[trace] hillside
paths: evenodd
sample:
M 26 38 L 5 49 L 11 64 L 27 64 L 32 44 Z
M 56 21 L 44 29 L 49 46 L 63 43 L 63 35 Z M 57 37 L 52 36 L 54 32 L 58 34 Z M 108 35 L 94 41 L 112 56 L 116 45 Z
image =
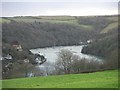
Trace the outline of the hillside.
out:
M 41 77 L 25 78 L 17 79 L 3 80 L 3 88 L 118 88 L 118 71 L 116 70 L 111 70 L 107 71 L 97 72 L 85 74 L 77 74 L 63 75 L 55 76 Z
M 114 22 L 110 24 L 101 31 L 101 33 L 105 33 L 112 32 L 112 30 L 114 30 L 118 28 L 118 22 Z
M 101 36 L 100 32 L 107 32 L 111 25 L 111 23 L 113 23 L 115 24 L 113 28 L 117 25 L 113 22 L 117 22 L 117 16 L 92 16 L 86 17 L 66 16 L 50 16 L 44 17 L 46 16 L 42 16 L 34 17 L 28 16 L 26 17 L 6 17 L 2 18 L 3 28 L 3 33 L 2 31 L 3 37 L 3 42 L 8 43 L 10 43 L 14 41 L 18 41 L 24 46 L 28 48 L 47 47 L 53 46 L 68 45 L 77 45 L 81 42 L 86 43 L 87 40 L 96 38 Z M 112 28 L 111 32 L 113 30 Z
M 104 55 L 106 55 L 110 56 L 111 53 L 116 49 L 117 49 L 117 44 L 118 38 L 117 40 L 118 32 L 118 17 L 114 15 L 112 16 L 80 16 L 82 17 L 76 16 L 38 16 L 34 17 L 30 16 L 22 17 L 6 17 L 2 18 L 3 22 L 2 23 L 3 25 L 3 29 L 2 33 L 3 37 L 3 46 L 5 42 L 6 43 L 11 44 L 11 42 L 16 41 L 18 41 L 24 47 L 29 49 L 32 48 L 45 47 L 58 46 L 62 46 L 79 45 L 82 41 L 82 44 L 87 44 L 87 40 L 92 40 L 93 42 L 87 48 L 85 47 L 82 51 L 82 52 L 87 54 L 91 54 L 103 57 L 108 57 Z
M 117 53 L 118 45 L 118 37 L 117 33 L 115 34 L 116 33 L 113 34 L 112 32 L 112 34 L 104 36 L 103 38 L 100 38 L 93 42 L 94 43 L 89 44 L 89 46 L 84 47 L 82 51 L 84 53 L 90 54 L 98 56 L 105 57 L 105 58 L 111 55 L 109 54 L 113 52 L 112 51 L 116 50 L 116 54 Z
M 6 20 L 11 20 L 11 22 L 7 23 L 3 23 L 3 42 L 11 43 L 11 42 L 16 40 L 18 41 L 24 46 L 28 48 L 45 47 L 47 47 L 57 45 L 69 45 L 78 44 L 80 40 L 84 41 L 88 38 L 85 37 L 91 38 L 93 36 L 88 36 L 88 34 L 92 34 L 91 31 L 92 27 L 91 27 L 87 25 L 79 25 L 76 21 L 70 20 L 55 20 L 47 19 L 49 20 L 43 19 L 41 20 L 32 18 L 28 18 L 22 17 L 24 18 L 11 18 Z
M 98 36 L 96 36 L 96 40 L 95 38 L 92 43 L 91 43 L 87 46 L 83 48 L 82 53 L 90 54 L 103 57 L 107 59 L 115 59 L 114 61 L 118 61 L 117 56 L 118 58 L 117 54 L 118 56 L 118 22 L 117 17 L 115 18 L 111 17 L 111 18 L 112 19 L 108 18 L 109 20 L 113 20 L 113 22 L 111 22 L 107 25 L 106 26 L 104 22 L 104 26 L 105 25 L 102 29 L 100 24 L 98 24 L 98 27 L 101 28 Z M 96 23 L 100 22 L 96 20 Z M 103 24 L 102 22 L 101 24 Z M 111 56 L 112 54 L 112 58 Z M 115 58 L 116 56 L 116 59 Z

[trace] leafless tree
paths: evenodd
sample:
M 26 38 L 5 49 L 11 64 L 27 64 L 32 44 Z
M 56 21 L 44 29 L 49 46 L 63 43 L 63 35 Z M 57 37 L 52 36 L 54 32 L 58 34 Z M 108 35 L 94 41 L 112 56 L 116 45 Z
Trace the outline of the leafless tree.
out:
M 66 49 L 62 49 L 59 53 L 58 55 L 58 59 L 56 64 L 60 67 L 59 68 L 63 70 L 65 74 L 67 74 L 71 72 L 72 65 L 73 59 L 73 53 L 70 51 Z
M 86 72 L 84 73 L 91 72 L 92 72 L 100 70 L 101 68 L 102 63 L 100 61 L 94 60 L 93 59 L 89 60 L 85 58 L 81 58 L 77 55 L 75 55 L 70 51 L 66 49 L 63 49 L 59 52 L 57 61 L 55 65 L 56 73 L 59 74 L 64 74 L 77 73 L 81 73 Z

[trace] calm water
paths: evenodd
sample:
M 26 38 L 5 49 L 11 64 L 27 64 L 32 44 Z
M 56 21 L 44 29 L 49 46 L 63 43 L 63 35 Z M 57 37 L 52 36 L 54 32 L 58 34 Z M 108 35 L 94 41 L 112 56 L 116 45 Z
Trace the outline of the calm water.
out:
M 83 47 L 83 45 L 79 45 L 81 46 L 59 46 L 55 47 L 43 48 L 32 49 L 30 50 L 33 54 L 37 54 L 36 53 L 44 55 L 47 59 L 47 61 L 51 62 L 55 62 L 58 57 L 58 52 L 59 54 L 60 50 L 64 49 L 68 49 L 69 50 L 74 54 L 80 56 L 80 58 L 83 58 L 97 60 L 102 60 L 99 58 L 94 56 L 81 53 L 81 51 Z

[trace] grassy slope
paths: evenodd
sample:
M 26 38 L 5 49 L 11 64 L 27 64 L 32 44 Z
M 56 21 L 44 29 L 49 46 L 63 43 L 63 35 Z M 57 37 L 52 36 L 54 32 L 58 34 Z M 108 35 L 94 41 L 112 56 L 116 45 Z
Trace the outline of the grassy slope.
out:
M 10 21 L 11 20 L 0 18 L 0 23 L 9 23 Z
M 107 33 L 113 30 L 115 29 L 113 28 L 118 28 L 118 22 L 115 22 L 110 24 L 102 30 L 101 33 Z
M 11 19 L 12 20 L 13 20 L 17 22 L 22 22 L 31 23 L 36 21 L 37 22 L 44 22 L 42 23 L 46 22 L 53 23 L 62 24 L 60 23 L 64 24 L 62 23 L 73 25 L 84 28 L 88 30 L 94 30 L 94 26 L 87 24 L 89 25 L 83 24 L 79 24 L 77 19 L 75 17 L 71 16 L 37 16 L 39 17 L 35 16 L 37 17 L 19 17 L 7 18 L 3 18 L 2 20 L 3 24 L 5 22 L 9 23 Z M 117 27 L 118 18 L 116 16 L 112 17 L 113 16 L 109 17 L 106 17 L 106 19 L 112 21 L 116 23 L 112 23 L 106 27 L 106 28 L 101 31 L 101 33 L 105 33 L 109 31 L 109 29 L 113 29 L 113 28 Z M 92 19 L 93 18 L 94 20 L 95 17 L 89 17 Z M 83 18 L 88 18 L 86 17 L 80 17 Z M 0 19 L 1 21 L 1 17 Z
M 90 25 L 78 24 L 77 20 L 73 17 L 67 16 L 62 16 L 64 17 L 60 16 L 62 17 L 58 16 L 55 16 L 57 17 L 53 16 L 49 17 L 45 16 L 46 17 L 42 16 L 44 17 L 40 16 L 42 17 L 21 17 L 9 18 L 7 19 L 3 18 L 2 20 L 3 24 L 4 22 L 8 22 L 9 24 L 10 20 L 13 20 L 17 22 L 22 22 L 31 23 L 36 21 L 37 22 L 41 22 L 45 23 L 46 22 L 51 23 L 64 24 L 74 25 L 75 26 L 84 28 L 89 30 L 93 30 L 93 27 Z
M 40 77 L 27 78 L 15 79 L 7 80 L 3 80 L 3 88 L 117 88 L 118 86 L 118 71 L 116 70 L 108 70 L 110 71 L 105 71 L 92 73 L 84 74 L 78 74 L 62 75 L 56 76 Z

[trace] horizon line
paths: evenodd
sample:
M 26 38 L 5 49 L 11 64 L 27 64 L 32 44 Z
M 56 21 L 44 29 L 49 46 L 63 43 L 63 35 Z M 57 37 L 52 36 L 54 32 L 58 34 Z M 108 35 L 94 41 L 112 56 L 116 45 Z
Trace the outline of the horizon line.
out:
M 105 15 L 22 15 L 10 16 L 0 16 L 1 17 L 42 17 L 46 16 L 44 17 L 50 16 L 48 17 L 57 16 L 55 17 L 60 16 L 72 16 L 70 17 L 75 16 L 79 16 L 77 17 L 82 16 L 115 16 L 120 14 L 107 14 Z

